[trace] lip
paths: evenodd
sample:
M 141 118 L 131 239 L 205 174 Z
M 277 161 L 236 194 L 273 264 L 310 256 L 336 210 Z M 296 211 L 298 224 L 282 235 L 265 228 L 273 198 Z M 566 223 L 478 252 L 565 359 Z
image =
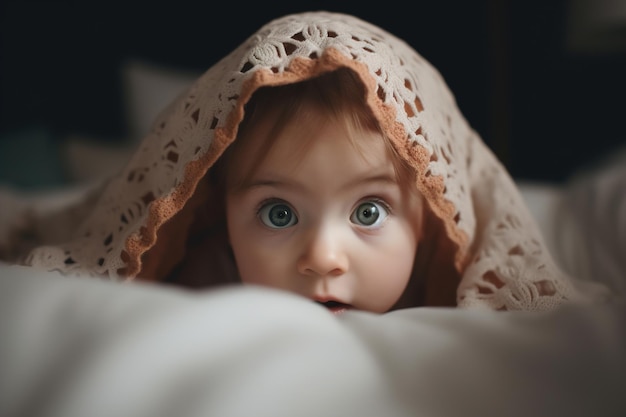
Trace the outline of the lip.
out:
M 352 306 L 343 302 L 332 299 L 328 299 L 324 300 L 320 299 L 313 300 L 318 304 L 328 309 L 332 314 L 337 315 L 344 313 L 352 308 Z

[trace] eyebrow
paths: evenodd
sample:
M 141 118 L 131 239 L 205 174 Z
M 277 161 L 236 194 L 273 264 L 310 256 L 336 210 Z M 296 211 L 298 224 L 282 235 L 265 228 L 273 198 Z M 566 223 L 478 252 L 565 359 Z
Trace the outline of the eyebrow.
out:
M 344 184 L 342 186 L 339 190 L 347 190 L 362 184 L 381 183 L 386 183 L 392 185 L 397 185 L 399 184 L 397 176 L 384 173 L 370 175 L 358 176 Z M 239 189 L 242 191 L 264 186 L 271 187 L 281 186 L 296 189 L 302 188 L 299 184 L 287 178 L 280 177 L 276 178 L 270 178 L 261 178 L 256 180 L 245 182 Z

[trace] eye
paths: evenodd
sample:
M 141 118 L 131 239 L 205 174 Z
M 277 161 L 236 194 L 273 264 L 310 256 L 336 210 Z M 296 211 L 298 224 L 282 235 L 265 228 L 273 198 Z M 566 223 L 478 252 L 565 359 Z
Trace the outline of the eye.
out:
M 353 212 L 350 218 L 350 221 L 358 225 L 370 227 L 380 225 L 389 214 L 385 203 L 377 201 L 366 201 L 359 204 L 357 208 Z
M 258 217 L 265 226 L 276 229 L 289 227 L 297 224 L 298 220 L 292 208 L 288 204 L 281 202 L 271 202 L 263 205 L 258 212 Z

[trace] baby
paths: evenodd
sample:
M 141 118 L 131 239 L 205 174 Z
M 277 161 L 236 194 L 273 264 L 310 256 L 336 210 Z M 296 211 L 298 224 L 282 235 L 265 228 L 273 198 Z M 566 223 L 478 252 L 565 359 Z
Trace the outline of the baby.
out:
M 381 313 L 390 310 L 400 299 L 410 280 L 422 228 L 422 199 L 415 186 L 415 172 L 400 158 L 363 101 L 363 87 L 354 74 L 346 70 L 338 70 L 311 80 L 280 87 L 267 87 L 256 93 L 246 111 L 249 115 L 242 125 L 238 139 L 223 157 L 224 181 L 228 235 L 241 279 L 245 283 L 260 284 L 297 293 L 323 304 L 336 313 L 351 308 Z

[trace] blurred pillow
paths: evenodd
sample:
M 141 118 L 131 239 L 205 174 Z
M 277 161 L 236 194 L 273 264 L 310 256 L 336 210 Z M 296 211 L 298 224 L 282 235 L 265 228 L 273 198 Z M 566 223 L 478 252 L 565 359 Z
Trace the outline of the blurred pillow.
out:
M 149 130 L 156 116 L 172 101 L 189 87 L 200 75 L 192 71 L 162 66 L 139 60 L 130 60 L 124 64 L 122 68 L 127 118 L 131 139 L 138 142 Z

